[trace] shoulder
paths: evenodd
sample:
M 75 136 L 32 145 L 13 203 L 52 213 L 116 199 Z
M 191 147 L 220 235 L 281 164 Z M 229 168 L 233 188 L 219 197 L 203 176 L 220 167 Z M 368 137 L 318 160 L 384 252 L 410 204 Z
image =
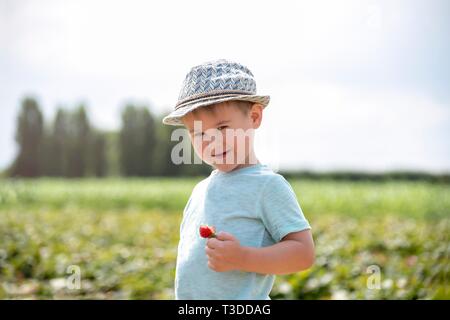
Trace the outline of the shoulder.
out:
M 205 193 L 204 191 L 209 180 L 209 176 L 196 183 L 192 190 L 190 195 L 185 206 L 184 212 L 185 211 L 187 211 L 189 207 L 190 207 L 196 203 L 197 203 L 202 200 L 202 196 L 203 198 Z
M 210 182 L 211 176 L 209 176 L 203 179 L 198 182 L 197 182 L 192 191 L 192 195 L 203 192 L 204 190 Z
M 290 202 L 294 200 L 297 201 L 297 197 L 294 190 L 291 185 L 283 175 L 276 173 L 271 174 L 273 175 L 268 175 L 264 183 L 262 190 L 262 202 L 265 203 L 275 202 L 277 203 Z
M 265 189 L 270 189 L 274 188 L 279 189 L 279 188 L 284 189 L 289 188 L 287 189 L 292 189 L 290 183 L 288 182 L 284 176 L 278 173 L 272 172 L 272 174 L 268 174 L 265 179 Z

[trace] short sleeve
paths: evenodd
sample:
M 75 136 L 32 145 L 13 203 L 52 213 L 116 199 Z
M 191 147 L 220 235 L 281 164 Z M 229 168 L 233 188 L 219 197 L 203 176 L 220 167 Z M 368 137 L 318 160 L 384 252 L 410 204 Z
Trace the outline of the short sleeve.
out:
M 298 202 L 297 198 L 289 182 L 283 177 L 283 176 L 276 174 L 269 177 L 264 186 L 261 196 L 261 213 L 262 217 L 261 218 L 266 228 L 276 242 L 278 242 L 289 233 L 305 230 L 311 228 L 309 223 L 305 217 Z

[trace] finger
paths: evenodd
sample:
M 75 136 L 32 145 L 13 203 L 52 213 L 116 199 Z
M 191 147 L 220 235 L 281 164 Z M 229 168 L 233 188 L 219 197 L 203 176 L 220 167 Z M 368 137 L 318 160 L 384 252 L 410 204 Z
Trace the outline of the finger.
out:
M 214 257 L 216 256 L 215 251 L 215 250 L 208 247 L 207 246 L 205 250 L 208 257 Z
M 223 231 L 222 231 L 218 233 L 216 238 L 219 240 L 224 241 L 233 241 L 237 239 L 231 234 Z
M 215 249 L 221 246 L 221 245 L 220 241 L 215 238 L 212 238 L 208 239 L 208 240 L 206 244 L 208 248 L 209 247 L 211 249 Z
M 208 261 L 208 267 L 213 270 L 216 271 L 216 267 L 212 262 Z

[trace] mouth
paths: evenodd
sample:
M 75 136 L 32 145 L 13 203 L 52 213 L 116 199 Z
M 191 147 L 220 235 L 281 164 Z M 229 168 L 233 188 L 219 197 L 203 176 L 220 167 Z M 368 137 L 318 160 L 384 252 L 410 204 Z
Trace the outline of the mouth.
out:
M 226 156 L 226 154 L 231 150 L 226 150 L 228 151 L 225 151 L 221 153 L 214 155 L 212 156 L 216 158 L 221 158 L 225 156 Z

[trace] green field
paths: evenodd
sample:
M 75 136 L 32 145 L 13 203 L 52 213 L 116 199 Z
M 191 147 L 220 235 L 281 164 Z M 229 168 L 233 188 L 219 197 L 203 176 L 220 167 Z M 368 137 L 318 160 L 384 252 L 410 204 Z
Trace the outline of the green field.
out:
M 179 225 L 184 204 L 198 179 L 140 179 L 74 180 L 55 179 L 27 180 L 0 180 L 0 298 L 32 298 L 47 299 L 56 298 L 173 299 L 173 284 Z M 311 223 L 316 244 L 316 264 L 311 270 L 293 275 L 278 277 L 272 295 L 273 299 L 395 299 L 423 299 L 450 298 L 449 280 L 450 230 L 450 185 L 424 182 L 349 182 L 290 180 L 305 214 Z M 69 275 L 67 268 L 75 265 L 81 269 L 81 289 L 68 289 L 64 283 Z M 368 288 L 378 276 L 369 271 L 379 268 L 380 287 Z

